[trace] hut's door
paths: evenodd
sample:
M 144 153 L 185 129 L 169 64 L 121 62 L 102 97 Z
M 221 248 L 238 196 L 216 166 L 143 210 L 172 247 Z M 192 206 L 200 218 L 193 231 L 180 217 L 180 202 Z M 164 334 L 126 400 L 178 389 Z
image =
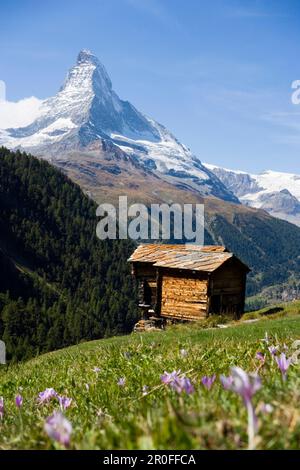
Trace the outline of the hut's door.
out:
M 214 313 L 219 314 L 221 310 L 221 295 L 213 295 L 211 298 L 211 305 L 210 309 L 211 313 Z
M 155 301 L 156 287 L 156 283 L 145 279 L 139 282 L 139 304 L 141 304 L 151 306 L 153 305 Z

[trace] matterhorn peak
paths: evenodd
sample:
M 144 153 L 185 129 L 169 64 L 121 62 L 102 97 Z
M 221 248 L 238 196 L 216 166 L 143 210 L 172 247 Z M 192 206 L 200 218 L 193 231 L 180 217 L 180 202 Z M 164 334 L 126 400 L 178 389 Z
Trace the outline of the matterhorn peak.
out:
M 97 57 L 89 49 L 83 49 L 78 54 L 76 63 L 69 71 L 63 86 L 60 91 L 64 93 L 72 91 L 72 95 L 76 90 L 77 98 L 79 94 L 83 99 L 83 94 L 87 99 L 95 95 L 102 96 L 110 95 L 112 91 L 112 84 L 109 76 L 105 68 Z
M 97 57 L 88 49 L 82 49 L 79 53 L 77 57 L 77 64 L 79 65 L 85 63 L 93 63 L 96 65 L 100 64 L 99 63 L 99 61 Z

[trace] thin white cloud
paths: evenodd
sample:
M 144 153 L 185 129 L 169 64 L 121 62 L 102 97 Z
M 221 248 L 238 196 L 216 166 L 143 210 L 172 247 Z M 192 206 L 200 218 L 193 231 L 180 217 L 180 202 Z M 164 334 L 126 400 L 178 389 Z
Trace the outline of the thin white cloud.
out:
M 158 0 L 126 0 L 131 7 L 141 11 L 153 17 L 161 23 L 165 25 L 174 27 L 178 29 L 182 29 L 182 26 L 176 17 L 172 13 L 172 4 L 170 1 L 167 9 L 166 4 L 164 4 Z
M 39 113 L 40 107 L 43 101 L 35 97 L 29 97 L 21 100 L 17 102 L 5 101 L 0 101 L 0 129 L 14 128 L 26 126 L 30 124 L 38 117 Z
M 229 10 L 227 12 L 227 16 L 234 18 L 243 18 L 247 19 L 254 18 L 265 18 L 271 16 L 269 13 L 261 11 L 248 9 L 244 8 L 237 8 L 239 9 L 235 9 Z
M 225 14 L 228 17 L 239 19 L 258 19 L 278 17 L 284 17 L 288 16 L 285 10 L 284 13 L 278 4 L 274 9 L 274 5 L 270 6 L 269 3 L 263 0 L 251 0 L 247 2 L 243 1 L 237 2 L 235 6 L 227 6 L 224 8 Z
M 277 111 L 275 112 L 269 113 L 262 116 L 264 120 L 281 127 L 289 128 L 291 130 L 299 132 L 300 130 L 300 111 L 296 111 L 292 112 L 288 111 Z

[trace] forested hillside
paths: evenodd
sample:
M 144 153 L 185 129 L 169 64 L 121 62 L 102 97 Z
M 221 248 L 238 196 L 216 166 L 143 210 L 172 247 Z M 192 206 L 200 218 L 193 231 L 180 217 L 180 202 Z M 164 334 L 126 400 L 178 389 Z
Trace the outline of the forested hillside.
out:
M 300 281 L 300 228 L 286 221 L 272 217 L 264 211 L 226 203 L 217 199 L 213 200 L 205 200 L 206 226 L 208 233 L 206 239 L 206 243 L 222 244 L 235 254 L 250 267 L 251 271 L 247 278 L 247 295 L 259 294 L 264 288 Z M 275 288 L 273 301 L 284 300 L 276 297 Z
M 46 162 L 20 152 L 13 153 L 2 147 L 0 154 L 0 335 L 6 343 L 9 356 L 18 359 L 31 356 L 37 353 L 55 349 L 82 341 L 130 331 L 136 319 L 135 292 L 126 260 L 132 251 L 132 243 L 127 241 L 100 241 L 96 236 L 96 204 L 83 194 L 80 188 L 60 172 Z

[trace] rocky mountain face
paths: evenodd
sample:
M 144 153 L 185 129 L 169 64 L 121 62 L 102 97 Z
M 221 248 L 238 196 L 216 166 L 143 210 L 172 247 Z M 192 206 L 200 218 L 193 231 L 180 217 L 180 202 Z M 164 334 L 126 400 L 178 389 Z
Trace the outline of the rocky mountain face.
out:
M 223 182 L 226 187 L 236 195 L 243 204 L 253 207 L 265 210 L 275 217 L 285 220 L 300 226 L 300 175 L 270 171 L 266 171 L 257 175 L 250 174 L 240 171 L 235 171 L 222 168 L 209 164 L 204 165 L 210 170 Z
M 129 157 L 137 162 L 148 174 L 153 175 L 170 184 L 198 192 L 202 195 L 212 195 L 238 204 L 238 200 L 211 171 L 204 167 L 201 162 L 187 147 L 182 144 L 162 125 L 140 113 L 130 102 L 121 100 L 113 90 L 111 81 L 103 65 L 90 51 L 84 50 L 79 53 L 75 66 L 71 68 L 61 89 L 54 97 L 47 99 L 41 104 L 38 118 L 27 127 L 15 129 L 0 130 L 0 143 L 12 149 L 23 149 L 36 155 L 51 158 L 53 163 L 64 162 L 65 166 L 72 165 L 73 152 L 92 152 L 95 163 L 103 164 L 103 148 L 107 145 L 110 149 L 114 146 L 119 155 L 122 151 L 125 160 Z M 102 150 L 97 156 L 97 148 Z

